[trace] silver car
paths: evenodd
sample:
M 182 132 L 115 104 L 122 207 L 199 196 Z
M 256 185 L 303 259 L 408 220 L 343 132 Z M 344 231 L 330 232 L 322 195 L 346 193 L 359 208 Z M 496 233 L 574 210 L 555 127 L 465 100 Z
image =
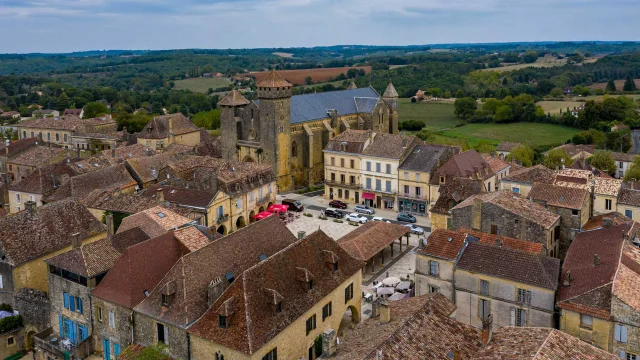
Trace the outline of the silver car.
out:
M 345 219 L 348 221 L 359 222 L 357 223 L 365 224 L 368 220 L 369 219 L 357 213 L 352 213 L 348 215 L 347 215 Z
M 405 224 L 407 225 L 402 225 L 409 228 L 411 233 L 419 235 L 424 235 L 425 232 L 423 228 L 415 225 L 416 224 Z
M 375 210 L 365 205 L 355 205 L 355 210 L 356 212 L 366 214 L 371 215 L 375 213 Z

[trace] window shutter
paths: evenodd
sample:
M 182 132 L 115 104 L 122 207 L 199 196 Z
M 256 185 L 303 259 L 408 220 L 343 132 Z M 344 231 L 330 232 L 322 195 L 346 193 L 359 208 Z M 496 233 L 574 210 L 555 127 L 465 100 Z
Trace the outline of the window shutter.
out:
M 109 326 L 112 328 L 116 327 L 115 326 L 115 317 L 113 311 L 110 311 L 109 314 Z
M 439 275 L 439 263 L 437 262 L 435 262 L 435 274 L 436 276 Z
M 511 326 L 515 326 L 516 309 L 513 307 L 511 307 L 510 312 L 510 324 Z
M 168 326 L 164 326 L 163 328 L 164 332 L 164 337 L 166 346 L 167 345 L 169 345 L 169 339 Z
M 120 353 L 120 345 L 118 344 L 114 344 L 114 355 L 117 357 Z
M 527 324 L 526 317 L 527 319 L 527 312 L 525 310 L 521 310 L 521 326 L 526 326 Z
M 622 326 L 620 327 L 621 333 L 620 332 L 621 338 L 621 342 L 623 343 L 627 343 L 627 330 L 628 330 L 626 326 Z
M 615 341 L 621 342 L 621 329 L 620 325 L 616 324 L 614 326 L 614 337 Z
M 0 289 L 3 289 L 4 287 L 3 281 L 3 277 L 4 276 L 0 275 Z
M 75 312 L 75 297 L 73 296 L 69 296 L 69 310 L 73 312 L 74 310 Z
M 63 319 L 61 315 L 59 317 L 59 327 L 60 337 L 63 338 L 64 336 Z
M 619 358 L 624 359 L 626 359 L 626 352 L 621 350 L 618 353 Z
M 80 297 L 75 298 L 77 299 L 77 311 L 81 314 L 83 313 L 83 309 L 82 300 Z
M 68 309 L 69 307 L 69 297 L 68 293 L 64 292 L 63 295 L 64 308 Z

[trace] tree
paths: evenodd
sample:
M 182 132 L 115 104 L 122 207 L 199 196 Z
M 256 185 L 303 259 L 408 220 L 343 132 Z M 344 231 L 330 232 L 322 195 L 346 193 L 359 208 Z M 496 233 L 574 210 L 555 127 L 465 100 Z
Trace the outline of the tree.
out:
M 523 165 L 521 166 L 529 167 L 533 165 L 535 154 L 534 150 L 530 146 L 526 145 L 521 145 L 512 149 L 508 157 L 506 158 L 510 161 L 515 160 L 519 162 Z
M 465 120 L 470 118 L 475 112 L 477 108 L 477 104 L 475 99 L 470 97 L 466 97 L 462 98 L 455 99 L 454 106 L 454 112 L 455 116 L 461 119 Z
M 305 79 L 305 83 L 306 85 L 310 85 L 313 84 L 313 81 L 311 76 L 307 76 Z
M 640 181 L 640 156 L 635 156 L 631 165 L 627 170 L 625 173 L 624 178 L 625 181 Z
M 551 169 L 560 168 L 564 165 L 565 167 L 569 167 L 573 161 L 564 149 L 551 149 L 547 154 L 544 159 L 543 164 L 547 167 Z
M 597 150 L 593 155 L 589 160 L 589 161 L 592 166 L 609 174 L 612 175 L 616 172 L 616 166 L 615 161 L 612 155 L 611 151 L 601 150 Z
M 457 98 L 461 98 L 465 97 L 465 92 L 463 90 L 459 90 L 455 93 L 455 97 Z
M 622 130 L 606 133 L 606 145 L 607 149 L 614 151 L 624 152 L 628 152 L 631 147 L 631 134 L 629 130 Z
M 623 90 L 627 92 L 630 91 L 636 91 L 637 89 L 634 79 L 630 76 L 632 75 L 628 75 L 625 81 L 624 85 Z
M 98 117 L 107 114 L 109 111 L 108 107 L 104 104 L 100 102 L 90 102 L 84 106 L 84 118 L 86 119 Z
M 152 111 L 151 109 L 152 114 L 159 115 L 163 115 L 164 113 L 162 105 L 163 104 L 158 101 L 156 101 L 152 103 Z
M 538 55 L 537 51 L 533 50 L 530 50 L 525 53 L 523 57 L 523 61 L 526 63 L 533 63 L 538 59 Z
M 616 86 L 614 81 L 613 80 L 609 80 L 606 86 L 605 91 L 608 92 L 615 92 L 616 90 Z
M 70 104 L 69 97 L 63 92 L 58 98 L 56 101 L 56 109 L 61 112 L 68 108 L 69 108 Z
M 421 121 L 413 120 L 408 120 L 404 121 L 399 122 L 399 130 L 410 131 L 419 131 L 425 127 L 425 123 Z
M 483 140 L 477 143 L 474 147 L 475 150 L 480 153 L 490 153 L 494 151 L 496 147 L 497 146 L 493 145 L 487 141 Z
M 347 78 L 354 78 L 358 76 L 358 69 L 352 68 L 347 71 Z
M 544 79 L 546 80 L 543 80 L 539 81 L 536 87 L 536 92 L 540 95 L 542 96 L 547 95 L 555 88 L 555 84 L 549 80 Z
M 496 110 L 494 117 L 495 122 L 500 123 L 509 122 L 514 120 L 514 115 L 511 107 L 507 105 L 503 105 L 499 107 Z
M 207 92 L 208 95 L 210 95 L 214 92 L 213 88 L 209 88 Z
M 555 97 L 559 97 L 563 96 L 563 90 L 561 88 L 557 87 L 556 87 L 552 89 L 550 93 L 550 96 Z
M 139 113 L 135 114 L 123 113 L 116 116 L 116 121 L 118 125 L 118 129 L 121 130 L 126 127 L 128 133 L 140 132 L 146 125 L 151 119 L 151 116 L 145 114 Z
M 210 130 L 218 129 L 220 126 L 220 111 L 217 109 L 205 112 L 200 112 L 192 116 L 192 121 L 195 126 Z

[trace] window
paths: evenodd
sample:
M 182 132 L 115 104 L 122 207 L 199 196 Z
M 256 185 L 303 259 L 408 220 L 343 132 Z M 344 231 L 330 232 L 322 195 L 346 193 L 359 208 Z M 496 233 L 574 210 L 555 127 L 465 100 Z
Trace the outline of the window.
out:
M 66 134 L 64 134 L 64 142 L 68 142 L 68 135 Z
M 420 174 L 418 173 L 417 172 L 415 176 L 416 178 L 416 182 L 420 182 Z
M 350 168 L 353 168 L 351 169 L 355 168 L 355 163 L 353 159 L 351 159 L 350 162 Z
M 344 198 L 348 200 L 349 198 L 349 190 L 345 190 L 344 193 Z
M 330 160 L 331 166 L 335 166 L 335 157 L 331 157 L 331 162 Z
M 517 326 L 522 327 L 526 326 L 526 310 L 522 309 L 516 309 L 512 308 L 512 322 L 514 326 Z
M 114 328 L 115 328 L 115 313 L 113 311 L 109 311 L 109 327 Z
M 16 194 L 16 201 L 19 205 L 21 202 L 21 194 Z
M 164 306 L 168 306 L 169 304 L 169 295 L 163 294 L 161 296 L 162 305 Z
M 344 168 L 345 164 L 344 158 L 341 158 L 340 161 L 340 166 Z
M 49 133 L 47 133 L 47 141 L 51 141 L 51 134 Z
M 116 343 L 114 343 L 113 346 L 114 350 L 114 354 L 116 357 L 116 358 L 120 355 L 121 349 L 120 350 L 120 345 Z
M 417 187 L 415 188 L 416 196 L 419 196 L 417 197 L 421 196 L 421 189 L 420 187 Z
M 573 216 L 577 216 L 579 214 L 579 210 L 573 209 L 572 210 L 572 214 Z
M 612 208 L 612 200 L 610 199 L 605 199 L 605 209 L 607 210 L 611 210 Z
M 409 173 L 408 172 L 404 172 L 404 180 L 408 180 L 408 175 Z
M 625 216 L 629 218 L 633 218 L 633 214 L 632 210 L 627 210 L 629 209 L 625 210 Z
M 622 169 L 623 169 L 624 165 L 624 164 L 621 160 L 619 163 L 619 168 Z
M 332 315 L 332 302 L 329 302 L 323 307 L 322 312 L 322 319 L 323 321 L 328 317 Z
M 264 190 L 261 186 L 261 188 L 259 188 L 259 199 L 262 200 L 263 200 L 263 194 Z
M 169 337 L 168 331 L 168 327 L 160 323 L 157 323 L 157 342 L 160 343 L 168 344 L 168 335 Z
M 255 192 L 251 192 L 249 193 L 250 201 L 251 202 L 253 202 L 255 198 L 254 193 Z
M 225 277 L 229 284 L 233 283 L 235 279 L 234 274 L 231 272 L 227 272 L 225 275 Z
M 621 359 L 632 360 L 640 360 L 640 358 L 638 355 L 630 353 L 626 353 L 625 351 L 621 351 L 620 350 L 619 355 Z
M 380 173 L 381 171 L 381 165 L 380 163 L 376 163 L 376 172 Z
M 480 319 L 486 319 L 490 314 L 490 301 L 488 300 L 483 299 L 479 299 L 479 315 Z
M 342 189 L 338 189 L 338 197 L 341 198 L 342 198 Z
M 434 276 L 438 276 L 439 272 L 439 263 L 436 261 L 430 260 L 429 263 L 430 267 L 429 271 L 429 275 Z
M 386 181 L 385 186 L 385 188 L 386 192 L 390 192 L 392 191 L 391 188 L 391 181 Z
M 0 289 L 3 289 L 4 287 L 3 279 L 3 275 L 0 275 Z
M 297 143 L 294 141 L 291 146 L 291 156 L 293 157 L 297 157 L 298 152 L 297 149 Z
M 498 231 L 497 225 L 492 224 L 491 227 L 490 233 L 493 234 L 497 235 Z
M 371 163 L 372 162 L 368 161 L 366 163 L 366 171 L 371 171 Z
M 80 297 L 76 297 L 76 311 L 81 314 L 83 313 L 83 302 L 81 298 Z
M 371 189 L 371 178 L 366 178 L 366 187 L 367 189 Z
M 102 322 L 103 320 L 103 308 L 100 306 L 96 306 L 97 321 Z
M 580 317 L 580 325 L 581 327 L 592 328 L 593 323 L 593 319 L 592 316 L 583 314 L 581 314 Z
M 224 206 L 219 206 L 217 209 L 217 216 L 219 219 L 223 217 L 224 217 Z
M 275 313 L 281 313 L 282 311 L 282 302 L 278 302 L 275 307 Z
M 404 185 L 404 191 L 405 195 L 409 195 L 410 191 L 410 189 L 409 185 Z
M 69 295 L 69 310 L 73 312 L 76 310 L 76 301 L 74 296 Z
M 333 272 L 337 272 L 339 268 L 337 260 L 334 264 L 333 262 Z
M 87 326 L 79 325 L 78 326 L 80 341 L 81 342 L 88 338 L 88 329 L 85 327 Z
M 615 324 L 614 331 L 614 337 L 615 341 L 622 343 L 627 343 L 627 338 L 628 333 L 627 332 L 628 330 L 626 326 Z
M 55 136 L 56 142 L 59 142 L 60 138 L 58 133 L 56 133 Z
M 483 295 L 488 296 L 489 294 L 489 282 L 486 280 L 480 280 L 480 294 Z
M 431 294 L 438 293 L 439 291 L 440 290 L 436 287 L 432 286 L 428 286 L 428 293 Z
M 381 181 L 380 179 L 376 179 L 376 189 L 377 191 L 381 191 Z
M 316 316 L 315 314 L 306 320 L 306 335 L 310 335 L 309 334 L 312 330 L 316 329 Z
M 262 360 L 277 360 L 277 348 L 275 348 L 270 351 L 264 356 L 263 356 Z
M 520 189 L 517 187 L 513 187 L 512 190 L 513 192 L 518 194 L 520 193 Z
M 220 315 L 218 316 L 219 322 L 219 327 L 222 328 L 226 328 L 228 327 L 227 318 L 226 316 Z
M 531 291 L 530 291 L 523 289 L 518 289 L 517 294 L 517 300 L 519 303 L 523 303 L 529 305 L 531 305 Z
M 353 298 L 353 283 L 352 283 L 345 288 L 345 303 L 346 303 Z
M 309 280 L 307 283 L 307 290 L 309 291 L 313 290 L 313 280 Z
M 7 345 L 9 346 L 14 345 L 14 337 L 12 336 L 8 338 L 7 339 Z
M 490 192 L 491 190 L 491 182 L 488 182 L 487 187 L 487 191 Z
M 65 309 L 69 309 L 69 294 L 65 292 L 63 294 L 63 301 L 64 307 Z
M 242 199 L 240 198 L 238 198 L 236 202 L 236 206 L 238 209 L 242 209 Z
M 444 176 L 440 176 L 439 181 L 440 184 L 444 184 L 445 182 L 445 178 Z
M 391 166 L 390 164 L 386 164 L 386 172 L 387 174 L 391 174 Z

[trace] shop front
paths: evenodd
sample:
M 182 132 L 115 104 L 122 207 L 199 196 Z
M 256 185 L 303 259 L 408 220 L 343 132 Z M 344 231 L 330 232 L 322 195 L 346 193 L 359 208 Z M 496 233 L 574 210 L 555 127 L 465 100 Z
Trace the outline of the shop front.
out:
M 362 195 L 362 197 L 364 205 L 374 208 L 374 202 L 376 197 L 375 194 L 367 192 L 363 192 Z
M 399 212 L 407 212 L 415 215 L 422 216 L 427 216 L 427 202 L 424 200 L 419 200 L 399 197 L 398 202 L 398 208 Z

